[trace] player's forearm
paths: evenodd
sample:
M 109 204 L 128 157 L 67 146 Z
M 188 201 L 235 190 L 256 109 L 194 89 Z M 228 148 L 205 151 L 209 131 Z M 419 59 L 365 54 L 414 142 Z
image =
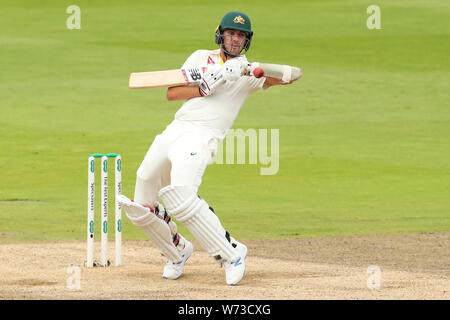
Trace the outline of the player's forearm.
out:
M 180 86 L 176 87 L 172 87 L 168 88 L 167 93 L 167 99 L 170 101 L 181 100 L 185 100 L 196 97 L 200 97 L 199 88 L 198 86 Z
M 274 85 L 285 85 L 290 84 L 294 81 L 284 82 L 280 79 L 275 78 L 271 77 L 266 77 L 266 79 L 264 83 L 264 88 L 267 88 Z
M 279 85 L 283 84 L 283 81 L 280 79 L 275 78 L 271 77 L 267 77 L 266 75 L 265 85 L 266 84 L 271 86 L 272 85 Z

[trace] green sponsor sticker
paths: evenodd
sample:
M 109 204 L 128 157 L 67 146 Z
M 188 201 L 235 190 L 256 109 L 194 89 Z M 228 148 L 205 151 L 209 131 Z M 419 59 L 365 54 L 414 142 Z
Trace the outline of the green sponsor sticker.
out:
M 117 171 L 119 171 L 120 173 L 121 169 L 121 159 L 118 159 L 117 162 Z
M 90 233 L 94 233 L 94 222 L 92 221 L 90 221 L 89 226 L 89 231 Z
M 90 171 L 93 173 L 95 170 L 95 161 L 94 159 L 90 161 Z
M 104 221 L 103 226 L 103 233 L 107 233 L 108 232 L 107 229 L 108 229 L 107 225 L 107 221 Z
M 103 171 L 106 173 L 108 169 L 107 168 L 107 164 L 108 164 L 107 160 L 104 160 L 103 163 L 103 168 L 104 166 Z
M 122 231 L 121 220 L 120 218 L 117 222 L 117 231 L 120 232 Z

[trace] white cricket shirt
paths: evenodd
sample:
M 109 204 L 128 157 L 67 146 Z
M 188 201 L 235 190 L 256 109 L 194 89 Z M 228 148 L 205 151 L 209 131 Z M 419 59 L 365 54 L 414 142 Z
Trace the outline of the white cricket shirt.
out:
M 217 87 L 211 96 L 191 98 L 185 101 L 175 115 L 176 120 L 186 121 L 199 126 L 207 128 L 216 138 L 223 139 L 236 118 L 240 109 L 247 98 L 254 92 L 262 88 L 265 81 L 265 77 L 258 78 L 247 76 L 243 76 L 233 82 L 225 82 Z M 187 59 L 181 68 L 197 68 L 206 67 L 210 64 L 223 64 L 220 54 L 220 49 L 215 50 L 197 50 Z M 245 59 L 245 56 L 241 56 Z

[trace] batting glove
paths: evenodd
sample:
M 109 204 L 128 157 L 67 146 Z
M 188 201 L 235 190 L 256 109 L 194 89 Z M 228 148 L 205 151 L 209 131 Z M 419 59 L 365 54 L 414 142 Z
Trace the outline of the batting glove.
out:
M 221 66 L 217 65 L 210 65 L 205 72 L 203 77 L 199 85 L 199 91 L 201 96 L 210 96 L 214 91 L 217 87 L 225 81 L 223 77 L 223 69 Z
M 223 66 L 224 70 L 223 72 L 223 76 L 226 81 L 235 81 L 239 79 L 241 77 L 243 68 L 243 64 L 245 64 L 243 60 L 238 58 L 234 58 L 226 61 Z

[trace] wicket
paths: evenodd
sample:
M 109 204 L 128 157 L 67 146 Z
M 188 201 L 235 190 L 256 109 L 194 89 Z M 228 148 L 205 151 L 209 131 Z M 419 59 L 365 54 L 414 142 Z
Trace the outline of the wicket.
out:
M 94 228 L 95 206 L 95 158 L 101 158 L 101 193 L 102 197 L 101 208 L 101 255 L 100 266 L 107 267 L 110 263 L 108 260 L 108 158 L 115 158 L 115 248 L 115 266 L 120 266 L 122 262 L 121 244 L 122 232 L 121 207 L 118 201 L 118 198 L 122 191 L 122 163 L 120 154 L 108 153 L 110 154 L 95 154 L 89 155 L 88 162 L 88 193 L 87 216 L 87 257 L 86 266 L 89 268 L 95 266 L 94 261 Z

